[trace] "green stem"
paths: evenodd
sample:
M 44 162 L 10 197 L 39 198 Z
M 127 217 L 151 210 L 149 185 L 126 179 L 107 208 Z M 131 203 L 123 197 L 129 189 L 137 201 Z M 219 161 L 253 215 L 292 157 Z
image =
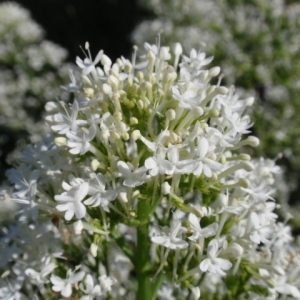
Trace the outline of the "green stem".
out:
M 156 281 L 153 287 L 151 280 L 153 274 L 150 261 L 150 252 L 151 242 L 149 236 L 149 224 L 150 216 L 151 204 L 149 200 L 145 199 L 146 200 L 140 200 L 138 204 L 138 219 L 143 223 L 137 227 L 137 239 L 136 262 L 136 267 L 138 282 L 137 300 L 152 300 L 156 298 L 156 294 L 160 284 Z M 144 221 L 149 220 L 146 222 Z
M 137 228 L 137 264 L 136 262 L 138 282 L 137 300 L 151 300 L 152 296 L 151 295 L 152 291 L 151 290 L 151 278 L 149 270 L 150 266 L 149 264 L 150 262 L 149 252 L 150 244 L 148 233 L 148 223 Z
M 137 227 L 137 246 L 136 269 L 137 271 L 138 283 L 137 300 L 151 300 L 151 295 L 152 291 L 151 291 L 150 260 L 149 249 L 150 251 L 149 227 L 148 229 L 149 223 L 147 223 Z M 144 210 L 146 207 L 145 202 L 148 200 L 143 200 L 139 202 L 138 213 L 139 211 L 139 217 L 143 219 L 141 215 L 144 215 Z

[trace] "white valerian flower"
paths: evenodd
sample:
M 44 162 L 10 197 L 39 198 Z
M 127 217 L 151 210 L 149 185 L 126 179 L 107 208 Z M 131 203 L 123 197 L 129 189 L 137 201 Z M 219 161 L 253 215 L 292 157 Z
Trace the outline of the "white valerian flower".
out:
M 95 286 L 93 277 L 89 274 L 87 274 L 85 278 L 84 283 L 80 283 L 79 287 L 85 294 L 85 296 L 83 296 L 79 299 L 82 300 L 91 300 L 95 299 L 95 297 L 103 295 L 100 285 L 96 284 Z
M 47 118 L 51 121 L 52 119 L 54 120 L 52 121 L 56 123 L 56 125 L 51 126 L 52 130 L 56 131 L 60 134 L 65 134 L 70 131 L 73 132 L 77 132 L 77 128 L 78 126 L 76 121 L 77 121 L 78 112 L 79 110 L 79 106 L 77 101 L 74 101 L 73 105 L 72 106 L 72 112 L 70 117 L 67 109 L 65 114 L 59 113 L 56 114 L 52 116 L 52 118 Z
M 218 224 L 217 223 L 213 223 L 202 229 L 200 225 L 200 219 L 195 216 L 194 214 L 190 214 L 189 216 L 189 220 L 192 230 L 193 234 L 189 238 L 190 240 L 197 241 L 200 239 L 198 238 L 204 238 L 212 236 L 215 234 L 218 228 Z
M 221 258 L 218 257 L 218 252 L 219 248 L 218 241 L 214 239 L 213 241 L 212 239 L 208 245 L 207 251 L 207 255 L 208 257 L 204 259 L 201 263 L 199 267 L 202 272 L 206 272 L 206 271 L 217 274 L 221 276 L 225 276 L 227 274 L 223 271 L 225 271 L 229 270 L 232 266 L 231 262 L 225 259 Z
M 88 151 L 89 151 L 91 145 L 90 142 L 95 136 L 96 134 L 96 128 L 94 124 L 92 124 L 89 129 L 83 128 L 82 128 L 76 132 L 67 132 L 66 134 L 67 138 L 68 136 L 67 145 L 72 149 L 68 151 L 73 154 L 84 154 Z
M 124 185 L 129 187 L 133 187 L 141 185 L 145 182 L 145 177 L 147 169 L 144 167 L 135 170 L 132 168 L 134 167 L 129 164 L 122 161 L 119 161 L 117 165 L 118 169 L 121 174 L 122 178 L 124 178 L 124 182 L 123 183 Z
M 55 207 L 59 211 L 65 211 L 65 220 L 71 220 L 74 215 L 79 219 L 83 218 L 86 213 L 86 209 L 82 201 L 87 195 L 89 190 L 89 186 L 88 182 L 86 182 L 79 178 L 72 178 L 69 185 L 67 182 L 63 182 L 62 185 L 66 192 L 64 192 L 60 195 L 57 195 L 54 197 L 56 201 L 63 202 Z
M 170 249 L 183 249 L 188 247 L 188 243 L 181 238 L 176 236 L 184 229 L 181 225 L 181 223 L 179 220 L 176 220 L 172 221 L 171 226 L 170 228 L 166 228 L 166 227 L 162 229 L 161 233 L 155 236 L 151 237 L 151 241 L 154 243 L 158 244 Z
M 60 294 L 64 297 L 70 297 L 72 293 L 72 286 L 77 283 L 81 281 L 84 277 L 86 272 L 82 271 L 75 273 L 74 274 L 72 270 L 68 270 L 67 275 L 65 279 L 62 278 L 52 274 L 50 279 L 52 284 L 52 290 L 56 292 L 60 292 Z
M 263 289 L 268 297 L 281 294 L 285 285 L 290 295 L 297 295 L 300 265 L 297 245 L 293 244 L 288 227 L 277 222 L 276 205 L 273 195 L 276 169 L 272 163 L 263 160 L 253 161 L 250 155 L 240 152 L 243 146 L 257 147 L 259 140 L 252 136 L 244 137 L 251 123 L 245 112 L 247 107 L 253 104 L 252 100 L 240 100 L 234 89 L 221 86 L 221 79 L 210 81 L 221 73 L 219 67 L 207 67 L 212 59 L 200 51 L 192 50 L 190 56 L 180 57 L 182 47 L 177 43 L 175 58 L 169 47 L 160 47 L 159 37 L 156 45 L 145 44 L 146 53 L 139 58 L 136 46 L 130 61 L 122 57 L 113 62 L 101 50 L 97 58 L 92 60 L 88 43 L 86 47 L 88 60 L 77 60 L 83 75 L 76 82 L 76 87 L 68 105 L 51 103 L 47 106 L 47 121 L 55 134 L 32 146 L 28 146 L 20 157 L 18 168 L 8 172 L 10 179 L 15 185 L 13 193 L 8 188 L 6 198 L 27 205 L 28 210 L 18 210 L 18 225 L 10 227 L 4 224 L 0 237 L 0 268 L 6 270 L 0 280 L 0 292 L 6 281 L 31 300 L 36 295 L 44 299 L 53 298 L 53 291 L 60 293 L 62 297 L 76 297 L 84 300 L 98 298 L 167 298 L 222 298 L 227 290 L 233 298 L 245 298 Z M 236 276 L 239 289 L 235 285 L 235 281 L 227 280 L 227 276 Z M 28 213 L 37 210 L 36 218 L 28 218 Z M 68 269 L 75 264 L 80 264 L 74 272 Z M 45 220 L 51 220 L 44 228 Z
M 25 274 L 30 277 L 32 283 L 37 285 L 41 285 L 49 282 L 48 278 L 45 277 L 52 273 L 53 270 L 57 267 L 56 264 L 52 263 L 48 263 L 50 264 L 45 265 L 40 272 L 37 271 L 31 268 L 29 268 L 25 270 Z
M 104 210 L 109 211 L 108 206 L 109 202 L 114 200 L 117 196 L 117 192 L 113 190 L 109 190 L 105 189 L 106 184 L 106 180 L 104 176 L 100 173 L 98 174 L 93 173 L 91 174 L 90 175 L 91 179 L 89 182 L 89 188 L 88 195 L 92 195 L 90 197 L 84 201 L 85 206 L 86 205 L 90 205 L 93 207 L 99 206 L 103 207 Z
M 150 157 L 146 159 L 145 163 L 145 167 L 149 170 L 149 174 L 152 176 L 156 176 L 158 174 L 167 174 L 169 175 L 173 173 L 175 168 L 174 169 L 174 165 L 169 161 L 165 159 L 165 158 L 166 153 L 163 152 L 165 151 L 161 149 L 155 156 L 156 157 Z

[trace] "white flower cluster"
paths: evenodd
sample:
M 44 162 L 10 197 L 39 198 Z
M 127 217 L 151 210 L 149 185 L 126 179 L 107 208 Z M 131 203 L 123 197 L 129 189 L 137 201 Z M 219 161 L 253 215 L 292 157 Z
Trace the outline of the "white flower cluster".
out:
M 206 52 L 214 55 L 216 63 L 222 66 L 222 70 L 226 84 L 235 84 L 246 95 L 256 95 L 258 105 L 253 109 L 252 118 L 256 120 L 254 128 L 257 135 L 261 141 L 260 149 L 255 154 L 275 158 L 280 153 L 284 153 L 284 159 L 280 162 L 285 165 L 286 171 L 285 180 L 288 185 L 289 192 L 285 193 L 286 187 L 281 188 L 281 202 L 293 215 L 296 211 L 288 207 L 288 197 L 292 197 L 292 202 L 297 203 L 299 194 L 300 142 L 298 129 L 300 120 L 297 115 L 299 99 L 299 89 L 300 63 L 299 65 L 300 24 L 299 20 L 300 6 L 298 1 L 276 0 L 265 1 L 255 0 L 243 0 L 239 1 L 223 0 L 212 1 L 208 0 L 152 0 L 148 1 L 140 0 L 140 4 L 156 15 L 153 19 L 142 21 L 132 33 L 132 39 L 135 44 L 142 45 L 145 40 L 153 40 L 158 33 L 162 32 L 162 39 L 166 44 L 180 40 L 186 51 L 199 46 L 205 47 Z M 291 194 L 297 184 L 297 193 Z M 271 127 L 273 130 L 264 130 Z
M 29 134 L 33 135 L 33 139 L 37 140 L 40 134 L 44 133 L 46 129 L 43 123 L 36 124 L 41 118 L 46 100 L 54 99 L 61 94 L 60 85 L 66 83 L 68 79 L 68 71 L 71 67 L 71 64 L 62 66 L 67 56 L 67 51 L 59 46 L 51 42 L 44 39 L 44 33 L 41 27 L 37 23 L 33 21 L 28 11 L 17 4 L 13 2 L 5 2 L 0 4 L 0 97 L 0 135 L 1 161 L 4 161 L 7 154 L 12 151 L 14 143 Z
M 51 299 L 51 290 L 65 297 L 72 295 L 85 299 L 100 299 L 108 294 L 116 298 L 135 299 L 165 299 L 165 294 L 175 298 L 196 299 L 210 295 L 240 299 L 249 297 L 259 299 L 275 299 L 283 295 L 300 298 L 299 257 L 288 226 L 277 221 L 276 205 L 272 197 L 274 189 L 274 175 L 280 171 L 271 160 L 251 161 L 251 156 L 238 150 L 245 145 L 257 146 L 260 140 L 248 134 L 252 125 L 245 111 L 253 102 L 253 98 L 239 99 L 233 87 L 227 88 L 220 84 L 220 67 L 207 67 L 213 58 L 193 49 L 188 56 L 182 54 L 182 46 L 177 42 L 172 50 L 158 45 L 145 44 L 145 53 L 138 62 L 136 47 L 131 61 L 121 56 L 115 63 L 101 50 L 93 60 L 86 42 L 86 58 L 76 61 L 82 72 L 80 83 L 71 75 L 71 83 L 64 88 L 75 95 L 73 102 L 48 102 L 46 121 L 56 135 L 27 148 L 21 157 L 19 167 L 8 172 L 8 178 L 15 186 L 15 193 L 5 196 L 22 205 L 19 215 L 19 237 L 32 228 L 40 230 L 39 222 L 51 219 L 58 229 L 49 226 L 49 234 L 58 239 L 62 252 L 46 249 L 40 251 L 42 266 L 23 249 L 28 241 L 20 243 L 9 228 L 3 235 L 3 250 L 11 267 L 10 290 L 6 287 L 6 277 L 2 278 L 0 292 L 9 298 L 10 293 L 28 293 L 28 298 L 32 297 L 26 283 L 30 282 L 38 296 Z M 38 243 L 41 233 L 34 231 L 36 249 L 51 247 L 52 242 Z M 19 258 L 24 268 L 18 272 L 14 266 Z M 12 245 L 16 248 L 14 255 L 6 249 Z M 61 233 L 53 236 L 53 229 Z M 17 278 L 25 278 L 21 283 Z

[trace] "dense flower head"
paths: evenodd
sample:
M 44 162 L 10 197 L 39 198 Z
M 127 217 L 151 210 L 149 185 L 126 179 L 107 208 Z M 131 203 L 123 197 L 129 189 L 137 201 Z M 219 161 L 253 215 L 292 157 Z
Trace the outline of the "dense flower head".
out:
M 134 30 L 132 34 L 132 41 L 138 45 L 143 45 L 145 39 L 149 40 L 154 39 L 157 34 L 161 32 L 164 43 L 171 43 L 180 40 L 186 52 L 201 45 L 207 53 L 213 54 L 215 63 L 222 66 L 222 71 L 225 75 L 223 80 L 227 84 L 235 84 L 244 95 L 254 95 L 257 100 L 251 114 L 252 119 L 256 120 L 254 129 L 262 144 L 254 152 L 256 156 L 280 157 L 279 164 L 284 165 L 286 172 L 284 176 L 287 187 L 282 183 L 277 185 L 280 190 L 280 202 L 294 215 L 295 219 L 299 219 L 299 210 L 295 206 L 299 201 L 300 142 L 298 129 L 300 120 L 297 113 L 299 100 L 300 77 L 299 51 L 300 9 L 299 1 L 277 0 L 262 1 L 258 0 L 218 0 L 214 1 L 206 0 L 139 0 L 140 4 L 151 12 L 151 19 L 143 20 Z M 288 204 L 292 203 L 293 207 L 289 208 Z
M 158 293 L 161 277 L 165 274 L 165 284 L 161 289 L 173 288 L 169 295 L 198 298 L 213 293 L 223 296 L 231 289 L 233 298 L 244 297 L 249 291 L 256 295 L 300 295 L 298 284 L 287 271 L 299 262 L 290 258 L 295 251 L 291 243 L 290 228 L 277 222 L 276 205 L 272 196 L 276 167 L 267 160 L 252 161 L 250 155 L 241 151 L 243 146 L 257 147 L 259 140 L 250 134 L 251 123 L 246 109 L 253 104 L 253 98 L 239 99 L 233 88 L 221 86 L 220 67 L 209 67 L 213 57 L 206 57 L 205 53 L 194 49 L 187 55 L 182 55 L 182 47 L 178 42 L 173 48 L 161 46 L 158 39 L 157 45 L 145 44 L 145 50 L 139 58 L 136 46 L 131 61 L 122 57 L 113 62 L 102 50 L 92 60 L 88 42 L 85 46 L 86 58 L 75 60 L 81 71 L 81 79 L 77 81 L 71 74 L 71 84 L 63 88 L 73 94 L 72 101 L 48 102 L 46 122 L 55 135 L 27 149 L 20 158 L 20 167 L 8 172 L 9 179 L 15 186 L 15 193 L 6 197 L 22 205 L 19 215 L 20 222 L 33 224 L 39 220 L 51 219 L 61 233 L 59 239 L 64 248 L 65 264 L 52 257 L 57 266 L 53 272 L 45 273 L 53 291 L 67 297 L 76 294 L 87 300 L 108 295 L 118 298 L 125 296 L 129 298 L 135 290 L 135 279 L 139 282 L 138 294 L 141 288 L 139 277 L 149 276 L 157 288 L 150 293 Z M 237 279 L 245 289 L 233 289 Z M 137 278 L 128 278 L 133 268 L 138 274 Z M 151 266 L 143 265 L 145 256 Z M 292 287 L 283 292 L 284 284 Z M 45 291 L 39 286 L 39 293 L 44 295 Z

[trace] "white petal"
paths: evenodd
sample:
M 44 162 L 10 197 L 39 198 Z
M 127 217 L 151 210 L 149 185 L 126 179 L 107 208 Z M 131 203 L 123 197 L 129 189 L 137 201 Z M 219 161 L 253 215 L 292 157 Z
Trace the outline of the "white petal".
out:
M 66 297 L 70 297 L 72 293 L 72 288 L 70 283 L 66 284 L 66 286 L 62 289 L 61 294 L 62 296 Z
M 201 262 L 199 268 L 200 266 L 200 269 L 202 272 L 206 272 L 210 266 L 211 264 L 211 263 L 210 259 L 207 258 L 205 259 Z
M 80 201 L 79 203 L 75 203 L 74 205 L 75 213 L 76 217 L 79 219 L 83 218 L 86 214 L 86 208 Z

